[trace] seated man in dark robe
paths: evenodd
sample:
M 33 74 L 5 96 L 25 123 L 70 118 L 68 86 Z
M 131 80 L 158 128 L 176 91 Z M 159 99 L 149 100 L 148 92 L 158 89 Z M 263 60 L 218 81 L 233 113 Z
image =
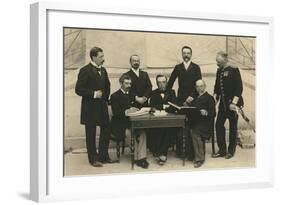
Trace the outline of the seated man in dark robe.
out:
M 194 167 L 196 168 L 201 167 L 205 160 L 205 140 L 208 140 L 213 134 L 214 118 L 216 113 L 215 106 L 215 101 L 213 97 L 206 91 L 206 83 L 202 80 L 197 80 L 196 83 L 196 90 L 198 93 L 198 97 L 193 101 L 192 105 L 198 110 L 197 114 L 190 116 L 189 124 L 190 126 L 191 136 L 193 144 L 194 150 Z
M 119 80 L 121 88 L 111 95 L 111 102 L 112 110 L 113 114 L 111 124 L 111 131 L 120 141 L 126 137 L 131 137 L 130 124 L 127 114 L 140 110 L 135 107 L 135 96 L 130 90 L 132 81 L 129 75 L 123 74 Z M 144 130 L 139 129 L 135 131 L 136 138 L 135 141 L 135 162 L 137 166 L 144 168 L 148 168 L 149 164 L 146 159 L 146 134 Z
M 150 150 L 156 158 L 159 164 L 162 165 L 167 161 L 167 155 L 168 149 L 171 145 L 173 138 L 176 134 L 176 132 L 175 128 L 157 128 L 153 129 L 149 129 L 149 146 Z M 170 107 L 171 106 L 167 103 L 170 102 L 174 103 L 176 102 L 176 98 L 175 91 L 171 89 L 167 89 L 167 80 L 166 76 L 162 75 L 157 75 L 156 77 L 156 81 L 158 88 L 153 91 L 152 92 L 150 100 L 150 106 L 156 109 L 157 110 L 164 110 L 167 112 L 174 112 L 174 108 Z

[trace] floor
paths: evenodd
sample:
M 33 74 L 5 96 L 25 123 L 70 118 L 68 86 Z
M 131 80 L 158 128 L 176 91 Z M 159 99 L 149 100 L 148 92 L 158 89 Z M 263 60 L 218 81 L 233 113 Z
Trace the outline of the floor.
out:
M 255 149 L 243 149 L 237 145 L 237 150 L 235 156 L 232 158 L 227 160 L 223 158 L 211 158 L 211 143 L 206 143 L 206 160 L 204 164 L 199 168 L 194 168 L 192 161 L 187 161 L 183 167 L 182 160 L 175 157 L 175 151 L 170 150 L 168 154 L 168 160 L 165 165 L 162 166 L 158 165 L 156 161 L 149 151 L 148 152 L 147 158 L 150 165 L 148 169 L 143 169 L 139 167 L 135 166 L 134 170 L 131 169 L 130 157 L 129 148 L 125 148 L 125 154 L 121 156 L 120 163 L 106 164 L 102 167 L 93 167 L 88 163 L 86 149 L 74 150 L 71 152 L 65 153 L 65 164 L 64 171 L 65 176 L 92 175 L 101 174 L 124 173 L 152 172 L 182 171 L 193 171 L 202 170 L 219 169 L 242 168 L 255 167 Z M 110 149 L 109 152 L 111 158 L 116 160 L 116 153 L 115 149 Z

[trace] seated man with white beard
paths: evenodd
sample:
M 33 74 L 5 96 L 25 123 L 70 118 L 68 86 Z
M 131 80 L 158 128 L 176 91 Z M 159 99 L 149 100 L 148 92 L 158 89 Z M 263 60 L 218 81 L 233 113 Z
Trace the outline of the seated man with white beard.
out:
M 214 118 L 216 113 L 215 106 L 215 101 L 213 97 L 206 90 L 206 85 L 204 81 L 202 80 L 198 80 L 195 85 L 198 96 L 192 103 L 192 106 L 196 107 L 200 112 L 196 115 L 192 116 L 189 121 L 190 125 L 191 133 L 192 140 L 194 148 L 194 167 L 196 168 L 201 167 L 205 160 L 205 140 L 208 140 L 212 135 L 214 123 Z

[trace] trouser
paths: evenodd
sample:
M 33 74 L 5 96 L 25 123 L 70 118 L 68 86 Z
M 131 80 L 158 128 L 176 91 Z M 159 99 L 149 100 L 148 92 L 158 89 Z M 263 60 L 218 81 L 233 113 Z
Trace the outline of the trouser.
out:
M 150 129 L 149 132 L 150 146 L 150 151 L 156 156 L 160 156 L 162 155 L 167 156 L 167 153 L 170 146 L 172 142 L 171 139 L 173 139 L 174 132 L 174 128 L 157 128 L 153 129 Z
M 135 140 L 134 144 L 135 144 L 134 158 L 135 160 L 139 160 L 145 158 L 146 158 L 146 135 L 145 130 L 139 129 L 137 130 L 135 130 Z M 126 129 L 126 137 L 131 138 L 131 131 L 130 129 Z
M 185 152 L 186 150 L 185 156 L 189 161 L 193 161 L 194 159 L 194 151 L 192 139 L 190 133 L 190 128 L 188 124 L 187 123 L 185 129 L 184 127 L 185 142 Z M 176 153 L 179 157 L 183 156 L 182 152 L 183 144 L 183 138 L 181 130 L 178 133 L 176 145 Z
M 201 137 L 200 133 L 196 130 L 191 129 L 191 137 L 193 142 L 194 152 L 194 161 L 197 162 L 201 161 L 205 161 L 205 140 Z
M 108 152 L 109 143 L 110 135 L 110 131 L 108 126 L 100 126 L 100 133 L 99 142 L 98 151 L 97 153 L 96 140 L 96 125 L 85 125 L 86 137 L 86 143 L 88 158 L 89 162 L 92 163 L 96 161 L 100 161 L 104 160 L 109 157 Z
M 216 130 L 217 142 L 219 149 L 219 153 L 222 155 L 226 155 L 224 154 L 229 153 L 233 155 L 235 154 L 237 141 L 237 132 L 238 116 L 236 112 L 228 110 L 226 111 L 222 110 L 224 109 L 219 109 L 219 110 L 216 122 Z M 224 125 L 226 120 L 227 118 L 229 121 L 229 144 L 228 149 L 226 148 L 225 127 Z

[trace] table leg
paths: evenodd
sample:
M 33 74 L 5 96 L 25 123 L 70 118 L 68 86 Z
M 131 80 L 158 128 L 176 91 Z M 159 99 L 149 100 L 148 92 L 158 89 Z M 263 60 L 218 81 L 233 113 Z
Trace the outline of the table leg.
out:
M 183 154 L 182 158 L 183 162 L 183 166 L 185 166 L 185 162 L 186 152 L 186 142 L 185 144 L 186 139 L 184 130 L 184 126 L 182 129 L 182 156 Z
M 135 135 L 134 130 L 135 129 L 131 128 L 131 167 L 132 171 L 134 168 L 134 159 L 135 145 Z

